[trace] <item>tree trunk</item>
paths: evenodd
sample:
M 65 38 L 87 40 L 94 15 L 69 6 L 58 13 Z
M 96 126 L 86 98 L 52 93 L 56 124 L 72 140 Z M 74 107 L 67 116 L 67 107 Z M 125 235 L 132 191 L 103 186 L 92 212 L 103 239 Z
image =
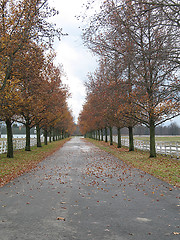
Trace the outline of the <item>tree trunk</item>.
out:
M 56 136 L 55 137 L 57 142 L 58 140 L 58 130 L 55 131 Z
M 133 134 L 133 127 L 129 126 L 131 127 L 128 127 L 129 131 L 129 151 L 134 151 L 134 147 Z
M 26 142 L 25 151 L 31 151 L 30 146 L 30 128 L 29 121 L 27 121 L 25 125 L 26 127 Z
M 37 147 L 42 147 L 41 143 L 40 132 L 40 128 L 38 123 L 36 126 L 37 140 Z
M 103 129 L 101 129 L 101 141 L 103 141 Z
M 55 141 L 59 140 L 58 139 L 57 130 L 55 130 Z
M 44 144 L 47 145 L 48 145 L 47 137 L 48 133 L 47 135 L 47 129 L 44 129 Z
M 62 139 L 64 139 L 64 130 L 62 130 Z
M 155 125 L 153 120 L 151 118 L 150 120 L 150 157 L 156 157 L 156 153 L 155 142 Z
M 110 145 L 113 145 L 113 141 L 112 132 L 112 127 L 109 127 L 110 133 Z
M 57 134 L 57 140 L 60 140 L 60 131 L 58 129 Z
M 108 142 L 107 135 L 107 127 L 105 127 L 105 142 Z
M 53 132 L 52 130 L 53 136 L 53 141 L 55 141 L 55 129 L 53 127 Z
M 100 142 L 100 130 L 98 130 L 98 139 Z
M 118 131 L 118 143 L 117 148 L 121 148 L 121 128 L 118 127 L 117 129 Z
M 52 133 L 50 128 L 49 133 L 49 140 L 50 144 L 52 141 L 51 136 L 52 138 Z
M 12 124 L 10 119 L 8 119 L 4 122 L 6 122 L 7 134 L 7 157 L 9 158 L 13 158 L 13 139 L 12 128 Z

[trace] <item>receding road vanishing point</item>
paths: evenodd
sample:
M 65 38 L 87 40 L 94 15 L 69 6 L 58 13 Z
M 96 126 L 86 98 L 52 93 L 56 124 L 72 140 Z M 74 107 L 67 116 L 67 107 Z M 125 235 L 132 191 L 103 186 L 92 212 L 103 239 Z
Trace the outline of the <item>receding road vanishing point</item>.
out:
M 139 170 L 132 168 L 110 154 L 103 151 L 93 145 L 78 137 L 74 137 L 68 142 L 58 151 L 39 164 L 37 168 L 26 174 L 14 180 L 0 189 L 0 240 L 59 240 L 64 239 L 71 240 L 75 239 L 82 240 L 125 240 L 129 239 L 138 240 L 144 240 L 148 239 L 159 240 L 179 239 L 179 189 L 178 189 Z

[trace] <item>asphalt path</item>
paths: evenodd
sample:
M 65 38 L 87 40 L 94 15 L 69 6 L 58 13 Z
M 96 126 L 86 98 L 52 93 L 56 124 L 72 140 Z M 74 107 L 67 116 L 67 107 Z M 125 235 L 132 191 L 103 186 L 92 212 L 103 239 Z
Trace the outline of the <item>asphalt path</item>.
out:
M 149 175 L 141 171 L 128 166 L 115 157 L 99 149 L 90 143 L 86 142 L 82 139 L 76 137 L 67 142 L 61 149 L 41 163 L 39 164 L 37 168 L 6 185 L 0 189 L 0 240 L 59 240 L 63 239 L 71 240 L 75 239 L 82 240 L 125 240 L 129 239 L 140 240 L 144 240 L 148 239 L 159 240 L 179 239 L 180 235 L 179 220 L 179 201 L 180 191 L 172 186 Z

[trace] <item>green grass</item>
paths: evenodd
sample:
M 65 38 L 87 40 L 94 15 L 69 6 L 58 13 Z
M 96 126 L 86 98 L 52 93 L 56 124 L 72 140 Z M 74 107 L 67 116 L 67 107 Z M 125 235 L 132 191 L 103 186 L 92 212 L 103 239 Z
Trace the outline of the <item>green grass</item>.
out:
M 180 141 L 180 136 L 164 136 L 166 137 L 162 136 L 164 137 L 156 136 L 156 141 L 165 141 L 169 142 L 174 141 Z M 135 136 L 134 135 L 134 139 L 141 140 L 149 140 L 149 139 L 148 135 L 147 137 L 145 137 L 137 136 L 139 137 Z M 128 136 L 124 136 L 121 138 L 128 138 Z
M 38 163 L 45 159 L 47 157 L 52 154 L 61 147 L 62 147 L 65 142 L 69 140 L 70 139 L 65 139 L 63 140 L 57 141 L 50 143 L 47 145 L 43 145 L 43 147 L 39 148 L 35 147 L 31 147 L 31 151 L 19 150 L 14 152 L 14 158 L 8 158 L 7 159 L 6 154 L 0 154 L 0 187 L 7 183 L 11 180 L 36 167 Z
M 180 161 L 176 159 L 173 159 L 169 156 L 165 156 L 159 155 L 158 154 L 156 158 L 151 158 L 149 157 L 149 153 L 144 151 L 139 150 L 131 151 L 129 152 L 127 147 L 117 148 L 117 144 L 114 143 L 114 145 L 110 147 L 109 143 L 101 142 L 94 140 L 90 139 L 86 139 L 89 141 L 100 148 L 101 149 L 114 155 L 127 164 L 135 168 L 140 169 L 154 176 L 175 186 L 180 187 Z

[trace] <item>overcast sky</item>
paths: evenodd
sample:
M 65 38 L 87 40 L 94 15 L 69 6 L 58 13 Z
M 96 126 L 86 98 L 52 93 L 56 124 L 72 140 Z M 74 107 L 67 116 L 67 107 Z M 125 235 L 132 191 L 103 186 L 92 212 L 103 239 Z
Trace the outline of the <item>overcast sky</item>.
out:
M 54 7 L 59 11 L 59 15 L 53 18 L 53 22 L 55 22 L 57 26 L 63 29 L 63 33 L 67 33 L 69 36 L 63 36 L 60 42 L 56 41 L 54 47 L 57 54 L 57 58 L 56 59 L 57 63 L 62 63 L 65 71 L 67 75 L 67 80 L 63 79 L 64 83 L 68 84 L 71 93 L 71 97 L 68 102 L 71 109 L 72 109 L 75 121 L 77 122 L 77 119 L 80 112 L 85 99 L 85 90 L 84 83 L 87 79 L 88 72 L 93 72 L 97 65 L 96 59 L 88 49 L 83 46 L 83 42 L 81 38 L 82 31 L 79 27 L 82 26 L 82 22 L 77 20 L 75 16 L 79 15 L 83 10 L 82 5 L 86 4 L 87 0 L 49 0 L 50 5 Z

